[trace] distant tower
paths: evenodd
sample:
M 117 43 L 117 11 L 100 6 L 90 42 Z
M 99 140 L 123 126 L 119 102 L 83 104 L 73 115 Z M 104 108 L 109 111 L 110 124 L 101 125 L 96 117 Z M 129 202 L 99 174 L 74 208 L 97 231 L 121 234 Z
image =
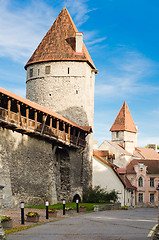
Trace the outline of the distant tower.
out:
M 133 154 L 135 147 L 137 147 L 137 129 L 135 125 L 132 117 L 126 102 L 124 102 L 113 124 L 110 130 L 112 133 L 112 142 L 116 142 L 117 144 L 121 144 L 124 148 L 126 150 L 132 154 Z
M 66 8 L 64 8 L 60 13 L 56 20 L 39 45 L 25 66 L 27 73 L 27 86 L 26 97 L 31 100 L 39 104 L 64 116 L 80 125 L 93 126 L 94 112 L 94 92 L 95 74 L 97 71 L 83 42 L 83 33 L 78 32 Z
M 78 32 L 66 8 L 64 8 L 60 13 L 55 21 L 29 60 L 25 66 L 27 73 L 27 80 L 26 97 L 31 100 L 53 111 L 58 113 L 82 126 L 93 126 L 94 116 L 94 94 L 95 74 L 98 72 L 83 42 L 83 33 Z M 84 168 L 83 178 L 85 182 L 85 185 L 89 185 L 88 182 L 91 183 L 92 148 L 93 142 L 93 136 L 92 134 L 87 137 L 87 147 L 85 151 L 81 151 L 83 155 L 83 170 Z

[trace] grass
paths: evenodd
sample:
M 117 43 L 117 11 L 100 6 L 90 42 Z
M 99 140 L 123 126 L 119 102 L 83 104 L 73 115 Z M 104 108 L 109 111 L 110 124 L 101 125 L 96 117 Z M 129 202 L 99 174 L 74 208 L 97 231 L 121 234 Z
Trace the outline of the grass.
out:
M 94 205 L 104 205 L 108 204 L 108 205 L 111 203 L 79 203 L 79 206 L 84 205 L 86 206 L 88 212 L 89 211 L 93 211 L 94 209 Z M 48 207 L 51 208 L 59 210 L 62 210 L 63 208 L 63 204 L 61 203 L 57 203 L 59 204 L 51 205 Z M 27 208 L 40 209 L 44 209 L 46 208 L 45 205 L 40 205 L 42 206 L 28 206 L 24 208 Z M 65 207 L 72 207 L 75 211 L 76 209 L 76 203 L 70 202 L 71 203 L 66 203 Z

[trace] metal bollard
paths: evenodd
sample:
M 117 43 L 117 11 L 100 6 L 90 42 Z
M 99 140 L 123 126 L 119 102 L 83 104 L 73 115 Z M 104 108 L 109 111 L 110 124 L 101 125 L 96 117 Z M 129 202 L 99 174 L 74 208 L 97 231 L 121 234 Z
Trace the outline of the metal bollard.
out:
M 46 200 L 46 219 L 49 219 L 48 208 L 49 204 L 48 200 Z
M 79 203 L 78 205 L 79 201 L 77 198 L 76 202 L 77 208 L 77 213 L 79 213 Z
M 64 199 L 63 201 L 63 215 L 65 215 L 65 205 L 66 201 Z
M 24 222 L 24 202 L 21 202 L 21 223 L 23 226 Z

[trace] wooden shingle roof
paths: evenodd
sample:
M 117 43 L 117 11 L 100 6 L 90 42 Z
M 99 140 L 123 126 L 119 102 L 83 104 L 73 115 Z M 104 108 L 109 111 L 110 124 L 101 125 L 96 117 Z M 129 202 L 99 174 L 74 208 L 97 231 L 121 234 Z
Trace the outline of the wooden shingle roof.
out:
M 127 131 L 137 133 L 137 129 L 134 122 L 132 117 L 130 111 L 126 102 L 124 102 L 114 122 L 111 128 L 110 127 L 110 131 Z
M 75 50 L 75 40 L 76 34 L 78 31 L 67 9 L 63 7 L 63 9 L 60 13 L 55 21 L 33 54 L 25 66 L 25 70 L 30 65 L 35 63 L 53 61 L 78 61 L 87 62 L 97 73 L 97 71 L 91 58 L 84 44 L 83 42 L 83 44 L 82 53 L 76 53 Z

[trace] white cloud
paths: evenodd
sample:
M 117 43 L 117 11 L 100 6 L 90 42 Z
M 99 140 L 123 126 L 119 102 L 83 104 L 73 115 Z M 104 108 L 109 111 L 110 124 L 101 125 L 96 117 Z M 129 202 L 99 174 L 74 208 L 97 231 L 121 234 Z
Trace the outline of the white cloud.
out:
M 159 87 L 154 85 L 146 84 L 145 78 L 150 77 L 153 72 L 155 67 L 155 63 L 145 57 L 141 54 L 137 52 L 133 51 L 117 51 L 115 57 L 110 58 L 109 61 L 105 62 L 105 69 L 104 69 L 100 80 L 100 84 L 97 83 L 95 91 L 96 96 L 101 95 L 106 98 L 112 96 L 120 97 L 124 96 L 133 95 L 137 93 L 144 94 L 151 92 L 155 92 L 159 91 Z M 114 57 L 114 52 L 113 55 Z
M 71 15 L 73 16 L 77 26 L 81 26 L 83 23 L 87 21 L 89 17 L 88 14 L 90 12 L 95 10 L 97 9 L 89 9 L 87 4 L 88 0 L 77 0 L 75 1 L 71 0 L 67 0 L 66 3 L 66 8 L 67 6 L 70 10 Z
M 14 61 L 24 62 L 24 59 L 29 57 L 37 46 L 48 29 L 49 29 L 57 14 L 56 10 L 54 10 L 48 6 L 42 1 L 29 1 L 25 8 L 20 8 L 20 6 L 16 7 L 14 5 L 14 1 L 6 0 L 0 0 L 0 57 L 11 57 Z

